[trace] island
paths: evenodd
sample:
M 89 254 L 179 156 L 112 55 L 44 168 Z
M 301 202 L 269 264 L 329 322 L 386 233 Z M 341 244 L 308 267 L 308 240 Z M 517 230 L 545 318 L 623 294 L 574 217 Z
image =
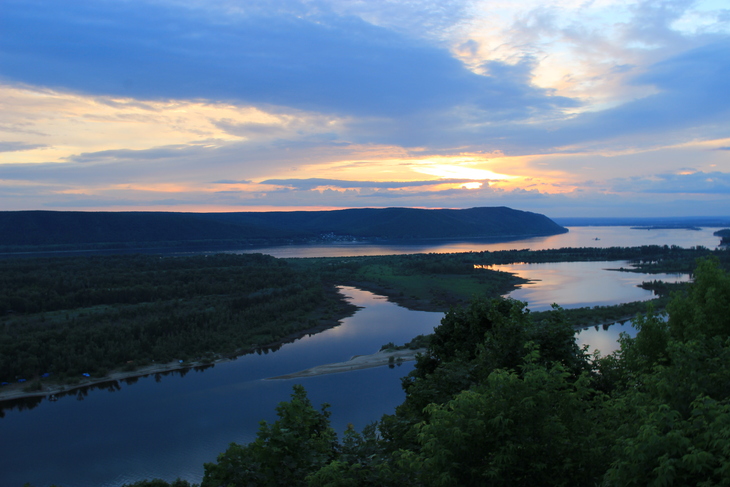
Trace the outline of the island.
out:
M 730 229 L 723 229 L 717 231 L 713 233 L 714 236 L 718 236 L 721 237 L 721 245 L 726 245 L 730 244 Z

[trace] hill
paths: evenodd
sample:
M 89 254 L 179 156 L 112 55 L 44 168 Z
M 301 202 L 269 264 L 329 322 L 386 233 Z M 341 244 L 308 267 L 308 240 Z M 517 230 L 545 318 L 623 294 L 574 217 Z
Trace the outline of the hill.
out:
M 29 248 L 105 248 L 141 246 L 210 246 L 318 241 L 332 239 L 384 240 L 403 239 L 507 238 L 560 234 L 568 231 L 543 215 L 501 207 L 485 207 L 457 210 L 431 210 L 407 208 L 365 209 L 353 209 L 325 211 L 205 213 L 144 212 L 84 212 L 32 211 L 0 212 L 0 246 L 6 250 Z

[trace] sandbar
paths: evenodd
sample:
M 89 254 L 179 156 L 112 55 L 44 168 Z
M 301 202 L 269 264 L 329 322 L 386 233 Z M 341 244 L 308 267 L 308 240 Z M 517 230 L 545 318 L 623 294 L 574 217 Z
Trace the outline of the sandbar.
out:
M 410 361 L 415 360 L 417 354 L 425 352 L 425 349 L 409 350 L 381 351 L 368 355 L 359 355 L 352 357 L 349 361 L 321 365 L 297 372 L 289 374 L 268 378 L 267 380 L 273 380 L 303 378 L 329 374 L 353 371 L 393 364 L 394 365 L 400 362 Z

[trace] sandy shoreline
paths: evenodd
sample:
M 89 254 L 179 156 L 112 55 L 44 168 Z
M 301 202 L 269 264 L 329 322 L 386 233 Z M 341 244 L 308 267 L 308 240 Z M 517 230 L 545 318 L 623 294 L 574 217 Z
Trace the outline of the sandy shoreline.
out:
M 349 361 L 321 365 L 297 372 L 289 374 L 268 378 L 265 380 L 273 380 L 303 378 L 336 373 L 346 372 L 388 365 L 392 363 L 402 362 L 415 360 L 416 355 L 426 351 L 426 349 L 419 349 L 415 350 L 380 351 L 369 355 L 360 355 L 352 357 Z
M 338 303 L 338 318 L 321 318 L 316 326 L 293 333 L 271 343 L 241 350 L 233 354 L 210 361 L 189 361 L 181 364 L 177 361 L 172 361 L 167 363 L 142 366 L 130 371 L 114 370 L 102 377 L 83 377 L 77 382 L 70 384 L 57 383 L 52 380 L 41 380 L 41 391 L 29 391 L 23 390 L 33 383 L 34 379 L 21 384 L 15 383 L 0 387 L 0 407 L 3 402 L 26 398 L 40 398 L 53 395 L 64 395 L 72 391 L 110 382 L 143 377 L 160 373 L 167 373 L 200 367 L 209 367 L 216 364 L 233 360 L 240 356 L 250 354 L 263 349 L 275 350 L 285 344 L 293 342 L 302 337 L 319 333 L 339 325 L 343 319 L 353 315 L 359 308 L 348 301 L 343 300 Z M 332 292 L 339 294 L 338 288 L 334 288 Z
M 24 388 L 29 386 L 32 382 L 27 382 L 23 384 L 11 384 L 0 388 L 0 402 L 17 399 L 66 394 L 75 390 L 104 383 L 134 378 L 139 378 L 159 373 L 173 372 L 198 367 L 204 367 L 230 360 L 229 358 L 224 358 L 211 362 L 190 362 L 182 364 L 175 361 L 163 364 L 157 364 L 141 367 L 131 371 L 114 371 L 102 377 L 94 377 L 84 378 L 73 384 L 66 384 L 42 381 L 40 391 L 25 391 Z

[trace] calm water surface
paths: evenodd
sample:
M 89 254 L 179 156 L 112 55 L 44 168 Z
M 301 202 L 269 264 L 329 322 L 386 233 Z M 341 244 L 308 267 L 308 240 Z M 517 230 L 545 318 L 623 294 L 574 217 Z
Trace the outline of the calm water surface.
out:
M 569 262 L 528 264 L 494 265 L 492 269 L 515 273 L 532 281 L 509 293 L 509 297 L 528 302 L 531 310 L 538 311 L 549 309 L 554 302 L 565 308 L 602 306 L 625 302 L 650 300 L 654 297 L 653 292 L 636 287 L 644 281 L 661 280 L 668 282 L 683 282 L 689 279 L 688 275 L 674 274 L 645 274 L 611 270 L 622 267 L 629 268 L 630 264 L 626 261 L 614 261 L 610 262 Z
M 296 380 L 263 380 L 269 377 L 302 370 L 317 365 L 348 360 L 354 355 L 374 353 L 386 342 L 404 343 L 419 334 L 430 333 L 439 323 L 442 314 L 409 311 L 372 294 L 352 288 L 342 288 L 354 304 L 365 307 L 336 327 L 283 346 L 275 353 L 245 356 L 201 372 L 190 372 L 184 377 L 169 374 L 157 382 L 153 376 L 143 378 L 131 386 L 122 383 L 114 392 L 92 391 L 80 401 L 74 395 L 60 398 L 57 402 L 44 401 L 35 409 L 23 411 L 6 410 L 0 426 L 3 453 L 0 457 L 0 486 L 19 486 L 29 481 L 37 487 L 55 484 L 68 487 L 115 486 L 145 478 L 184 479 L 199 482 L 203 472 L 203 463 L 211 461 L 232 442 L 246 443 L 254 439 L 259 419 L 276 420 L 274 408 L 281 401 L 289 399 L 293 383 L 303 383 L 316 407 L 325 402 L 331 404 L 333 426 L 340 433 L 352 422 L 358 430 L 394 409 L 404 398 L 399 379 L 413 368 L 410 362 L 394 368 L 384 367 Z
M 63 397 L 56 402 L 43 401 L 32 410 L 7 409 L 0 423 L 0 486 L 21 486 L 27 481 L 38 487 L 54 484 L 67 487 L 116 486 L 146 478 L 183 479 L 200 482 L 203 462 L 211 461 L 233 441 L 245 443 L 254 439 L 259 419 L 275 420 L 275 404 L 290 397 L 292 384 L 303 383 L 316 407 L 325 401 L 331 404 L 333 426 L 340 434 L 349 422 L 359 429 L 389 412 L 404 399 L 399 379 L 412 369 L 412 362 L 393 369 L 387 367 L 295 380 L 269 381 L 265 378 L 374 352 L 387 341 L 402 343 L 419 334 L 428 333 L 439 324 L 442 314 L 406 310 L 372 294 L 352 288 L 342 288 L 356 305 L 364 307 L 337 327 L 286 345 L 274 353 L 245 356 L 200 372 L 191 371 L 183 377 L 176 375 L 140 378 L 134 385 L 119 382 L 108 389 Z M 715 247 L 719 239 L 709 230 L 631 230 L 627 227 L 574 227 L 569 234 L 510 242 L 456 242 L 390 246 L 342 244 L 254 249 L 282 257 L 365 255 L 597 246 L 628 246 L 648 244 Z M 535 281 L 510 296 L 527 301 L 531 309 L 543 309 L 554 302 L 570 307 L 649 299 L 652 294 L 635 286 L 643 280 L 661 278 L 603 270 L 623 263 L 564 263 L 499 267 Z M 609 354 L 621 327 L 617 325 L 607 331 L 590 329 L 579 332 L 578 340 Z M 663 280 L 681 279 L 675 276 L 664 276 Z
M 518 249 L 542 250 L 569 247 L 600 247 L 654 245 L 676 245 L 682 247 L 702 246 L 713 248 L 718 246 L 720 238 L 712 235 L 717 228 L 704 228 L 700 230 L 671 229 L 661 230 L 636 230 L 624 225 L 615 227 L 569 227 L 569 233 L 551 236 L 508 241 L 481 239 L 451 242 L 442 240 L 401 243 L 371 244 L 357 243 L 338 243 L 265 247 L 241 250 L 233 253 L 247 253 L 260 252 L 279 257 L 336 257 L 360 255 L 385 255 L 423 253 L 444 253 L 478 251 L 492 251 Z

